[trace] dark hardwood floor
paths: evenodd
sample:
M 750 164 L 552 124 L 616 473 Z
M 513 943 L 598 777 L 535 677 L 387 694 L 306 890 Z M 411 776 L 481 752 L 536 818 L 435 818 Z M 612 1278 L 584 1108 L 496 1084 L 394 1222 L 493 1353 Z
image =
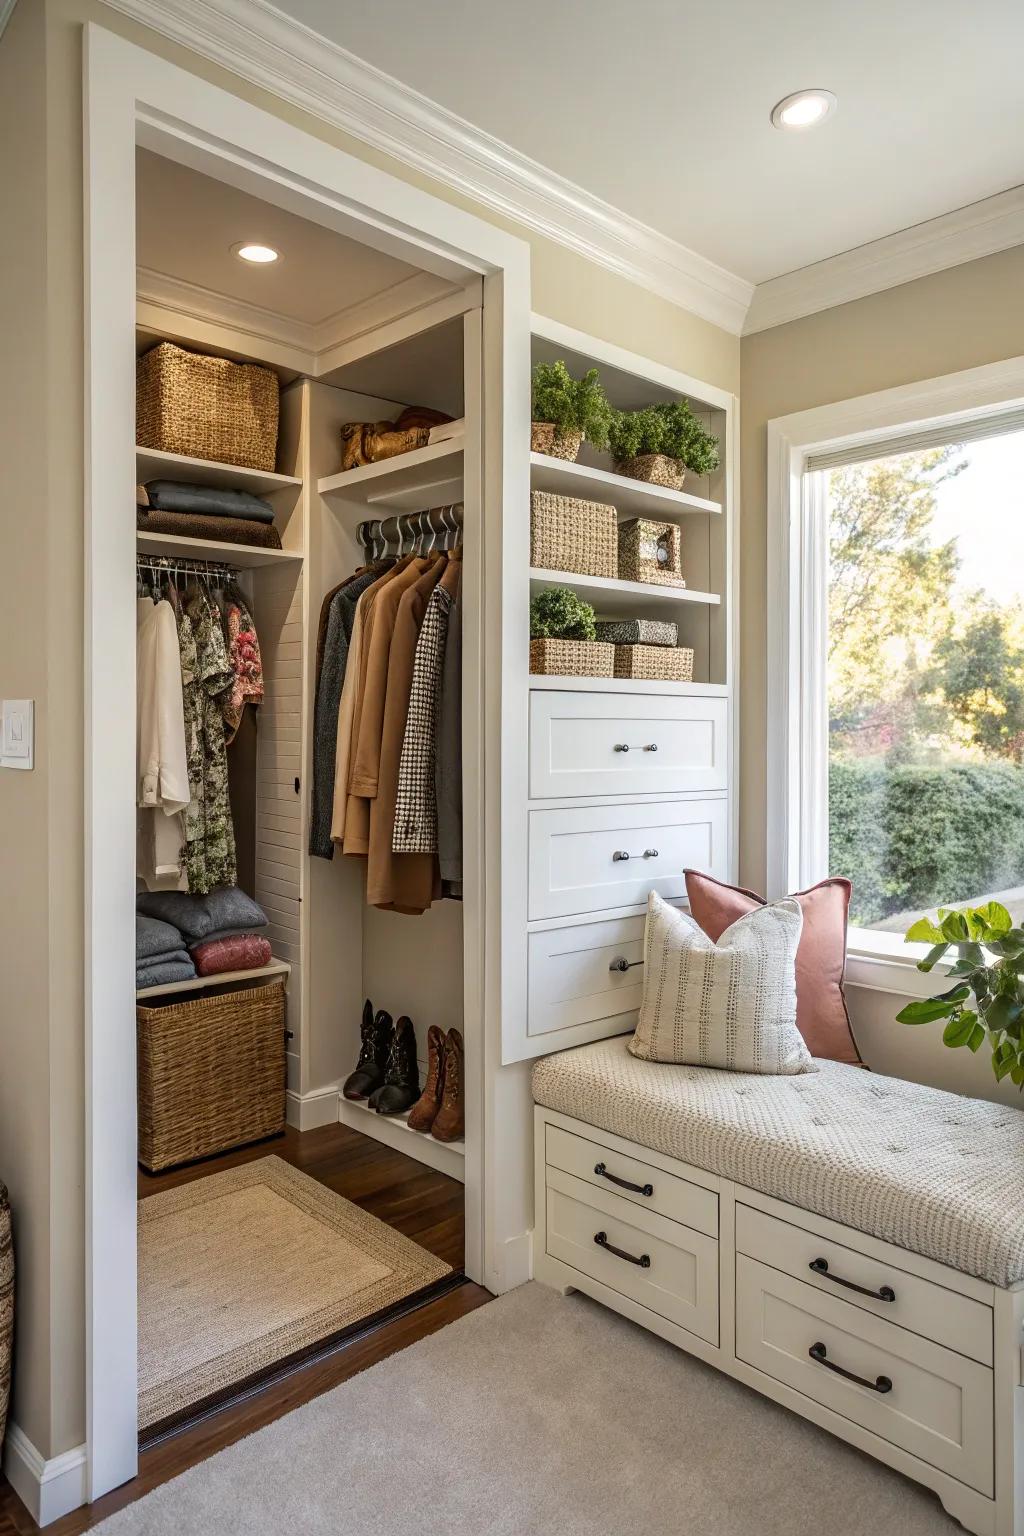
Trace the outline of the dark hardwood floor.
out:
M 78 1536 L 114 1512 L 200 1461 L 489 1301 L 488 1291 L 467 1282 L 447 1294 L 334 1346 L 307 1363 L 284 1368 L 246 1395 L 188 1427 L 174 1431 L 141 1453 L 138 1476 L 130 1483 L 47 1528 L 49 1536 Z M 458 1270 L 464 1259 L 463 1187 L 459 1183 L 346 1127 L 334 1125 L 303 1133 L 288 1129 L 283 1137 L 161 1175 L 138 1174 L 140 1198 L 273 1153 L 407 1235 Z M 27 1536 L 38 1529 L 7 1484 L 0 1477 L 0 1536 Z

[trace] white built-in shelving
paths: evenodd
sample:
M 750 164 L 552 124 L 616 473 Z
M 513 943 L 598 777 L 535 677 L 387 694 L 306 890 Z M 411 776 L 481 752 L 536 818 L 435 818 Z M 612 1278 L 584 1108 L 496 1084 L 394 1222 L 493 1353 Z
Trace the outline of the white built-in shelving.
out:
M 139 554 L 223 563 L 241 569 L 248 569 L 275 564 L 302 561 L 301 552 L 220 541 L 156 533 L 147 533 L 140 530 L 137 534 L 137 550 Z
M 136 994 L 138 1000 L 171 994 L 196 992 L 210 987 L 266 981 L 279 977 L 288 977 L 292 967 L 286 962 L 274 958 L 267 966 L 193 977 L 177 982 L 137 989 Z
M 440 1142 L 427 1133 L 416 1132 L 408 1124 L 408 1115 L 387 1116 L 379 1114 L 365 1102 L 348 1100 L 340 1097 L 340 1119 L 342 1123 L 428 1165 L 438 1171 L 463 1182 L 465 1178 L 465 1162 L 466 1150 L 464 1141 Z
M 530 674 L 529 685 L 531 691 L 544 690 L 634 695 L 640 692 L 646 695 L 662 695 L 670 697 L 688 697 L 701 698 L 728 697 L 729 691 L 725 685 L 720 684 L 666 680 L 619 678 L 603 676 L 587 676 L 544 674 Z
M 260 496 L 300 487 L 303 481 L 296 477 L 136 446 L 136 477 L 138 483 L 145 484 L 156 479 L 244 491 Z
M 388 516 L 461 501 L 463 493 L 464 437 L 457 436 L 392 458 L 320 478 L 318 488 L 320 495 L 360 505 L 371 515 Z
M 569 462 L 538 453 L 531 453 L 531 489 L 613 504 L 621 521 L 636 517 L 644 517 L 670 521 L 682 521 L 696 514 L 721 515 L 721 504 L 702 497 L 630 478 L 612 471 L 575 462 Z
M 566 586 L 577 592 L 592 605 L 599 617 L 634 617 L 640 612 L 646 615 L 678 609 L 680 605 L 690 604 L 716 606 L 721 602 L 720 594 L 679 587 L 629 581 L 613 578 L 531 568 L 530 573 L 531 594 L 559 586 Z

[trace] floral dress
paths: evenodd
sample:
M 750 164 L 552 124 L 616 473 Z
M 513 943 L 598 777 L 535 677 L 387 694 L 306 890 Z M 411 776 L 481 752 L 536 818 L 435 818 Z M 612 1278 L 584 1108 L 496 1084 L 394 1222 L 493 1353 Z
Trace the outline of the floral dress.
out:
M 232 741 L 238 729 L 247 703 L 257 706 L 262 702 L 264 695 L 263 671 L 258 637 L 254 621 L 238 589 L 232 586 L 226 592 L 227 603 L 226 612 L 228 661 L 233 674 L 232 687 L 221 696 L 221 704 L 227 728 L 227 741 Z
M 229 797 L 227 753 L 222 695 L 234 684 L 220 621 L 207 596 L 198 588 L 191 588 L 179 624 L 179 646 L 181 657 L 190 801 L 185 817 L 185 864 L 189 893 L 202 896 L 218 886 L 236 884 L 237 871 L 234 838 Z

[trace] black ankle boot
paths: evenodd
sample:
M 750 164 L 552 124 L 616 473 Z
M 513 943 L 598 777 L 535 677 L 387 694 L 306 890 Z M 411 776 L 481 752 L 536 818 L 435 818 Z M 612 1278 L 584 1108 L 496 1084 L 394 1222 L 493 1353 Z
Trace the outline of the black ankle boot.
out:
M 408 1111 L 420 1096 L 420 1087 L 415 1034 L 411 1020 L 403 1015 L 395 1025 L 391 1039 L 383 1085 L 370 1098 L 371 1105 L 379 1114 L 396 1115 Z
M 383 1084 L 390 1043 L 394 1032 L 391 1016 L 381 1009 L 374 1017 L 372 1004 L 368 999 L 364 1004 L 361 1031 L 361 1047 L 356 1067 L 343 1084 L 343 1095 L 347 1100 L 364 1100 Z

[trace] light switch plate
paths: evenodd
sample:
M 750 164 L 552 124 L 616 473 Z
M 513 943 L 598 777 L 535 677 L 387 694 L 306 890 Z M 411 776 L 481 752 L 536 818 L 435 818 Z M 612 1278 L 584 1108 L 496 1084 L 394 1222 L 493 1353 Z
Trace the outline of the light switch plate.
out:
M 2 715 L 0 719 L 0 767 L 24 770 L 32 770 L 34 762 L 34 701 L 30 699 L 11 700 L 2 701 Z

